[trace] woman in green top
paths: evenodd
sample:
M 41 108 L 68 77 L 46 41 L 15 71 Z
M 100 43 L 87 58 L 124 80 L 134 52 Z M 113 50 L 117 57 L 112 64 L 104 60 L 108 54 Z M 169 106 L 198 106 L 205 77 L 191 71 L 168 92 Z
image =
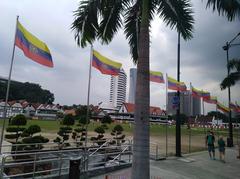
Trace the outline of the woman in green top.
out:
M 220 160 L 224 162 L 225 164 L 225 141 L 224 141 L 222 136 L 221 135 L 218 141 L 218 145 L 219 149 Z

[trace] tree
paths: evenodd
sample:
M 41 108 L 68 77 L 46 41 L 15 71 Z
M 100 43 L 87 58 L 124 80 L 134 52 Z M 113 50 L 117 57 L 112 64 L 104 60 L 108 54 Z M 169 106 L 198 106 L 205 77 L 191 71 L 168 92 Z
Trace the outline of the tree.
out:
M 75 39 L 80 47 L 86 47 L 88 43 L 91 44 L 97 39 L 106 44 L 110 43 L 117 31 L 124 25 L 124 30 L 130 46 L 130 50 L 133 60 L 137 65 L 137 79 L 135 105 L 135 112 L 134 117 L 135 123 L 133 149 L 132 179 L 144 179 L 149 178 L 149 100 L 149 59 L 150 37 L 149 32 L 150 24 L 154 17 L 155 13 L 162 18 L 164 22 L 172 28 L 176 28 L 181 34 L 184 39 L 188 39 L 192 37 L 193 21 L 191 6 L 189 0 L 137 0 L 111 0 L 107 1 L 87 0 L 82 0 L 78 8 L 74 13 L 75 19 L 72 25 L 72 29 L 75 30 Z
M 33 136 L 35 134 L 41 132 L 41 130 L 40 126 L 36 125 L 32 125 L 30 126 L 26 129 L 23 132 L 21 136 L 25 138 L 22 139 L 22 144 L 28 144 L 24 146 L 24 150 L 30 150 L 41 149 L 43 148 L 42 144 L 38 144 L 41 143 L 45 143 L 49 142 L 49 139 L 42 136 L 41 135 Z
M 125 135 L 121 133 L 124 131 L 124 130 L 122 126 L 118 124 L 119 125 L 114 126 L 113 131 L 112 129 L 111 135 L 115 136 L 113 137 L 116 142 L 113 143 L 117 143 L 117 145 L 119 145 L 125 141 L 125 139 L 124 141 Z
M 183 114 L 179 114 L 181 115 L 179 116 L 181 120 L 181 124 L 183 125 L 188 122 L 188 118 L 185 114 L 181 113 Z M 176 121 L 177 120 L 177 116 L 175 115 L 173 115 L 173 119 Z
M 80 105 L 76 110 L 76 116 L 79 117 L 86 116 L 87 114 L 87 106 L 85 105 Z M 91 116 L 91 111 L 89 111 L 90 114 L 89 115 Z
M 227 87 L 234 86 L 236 82 L 240 80 L 240 59 L 234 59 L 230 60 L 228 64 L 228 68 L 231 70 L 236 70 L 232 72 L 222 81 L 220 86 L 222 90 L 226 89 Z
M 72 139 L 75 140 L 77 147 L 81 146 L 82 145 L 82 141 L 85 141 L 86 137 L 86 130 L 83 128 L 78 128 L 74 129 L 74 132 L 72 132 Z
M 12 118 L 11 123 L 10 121 L 9 126 L 6 130 L 7 132 L 14 133 L 12 134 L 7 134 L 6 133 L 5 138 L 10 139 L 15 139 L 16 144 L 17 143 L 22 133 L 25 129 L 26 128 L 21 126 L 25 126 L 27 123 L 26 117 L 24 115 L 20 114 L 16 115 L 16 116 Z
M 235 18 L 240 17 L 239 15 L 240 13 L 240 4 L 239 0 L 208 0 L 207 4 L 207 8 L 211 8 L 212 6 L 213 11 L 217 10 L 219 14 L 219 15 L 226 16 L 229 21 L 233 21 Z
M 228 117 L 224 114 L 218 111 L 211 111 L 209 112 L 208 112 L 207 116 L 216 117 L 217 119 L 221 119 L 224 121 L 222 122 L 227 122 L 228 121 Z
M 106 131 L 108 128 L 108 124 L 111 124 L 112 122 L 112 120 L 110 116 L 109 115 L 105 115 L 102 119 L 101 121 L 102 125 L 101 125 Z
M 22 136 L 25 135 L 23 136 L 28 136 L 32 137 L 35 133 L 37 133 L 41 132 L 41 130 L 40 126 L 36 125 L 32 125 L 30 126 L 26 129 L 24 131 L 22 135 Z
M 77 145 L 78 146 L 82 145 L 82 142 L 80 141 L 85 141 L 86 137 L 86 125 L 90 123 L 90 122 L 89 118 L 87 122 L 87 118 L 86 115 L 80 115 L 78 122 L 80 123 L 77 125 L 81 127 L 79 128 L 74 129 L 74 132 L 72 133 L 72 137 L 75 141 Z
M 91 141 L 94 143 L 98 143 L 96 144 L 101 145 L 104 143 L 105 143 L 106 139 L 104 139 L 104 137 L 105 129 L 101 126 L 99 126 L 94 129 L 94 130 L 97 134 L 97 136 L 95 137 L 91 137 Z
M 70 126 L 74 125 L 75 121 L 75 119 L 73 115 L 69 114 L 67 114 L 62 121 L 61 124 L 62 125 L 59 130 L 57 134 L 60 136 L 58 137 L 53 141 L 59 144 L 60 145 L 64 143 L 65 141 L 69 140 L 69 136 L 71 132 L 72 134 L 72 127 Z M 65 145 L 70 145 L 68 144 L 67 144 Z
M 19 100 L 24 99 L 29 102 L 32 103 L 41 103 L 45 104 L 46 103 L 51 104 L 54 100 L 54 94 L 49 91 L 50 90 L 42 89 L 40 85 L 28 82 L 24 83 L 13 81 L 11 83 L 11 89 L 9 95 L 9 100 Z M 0 82 L 0 99 L 4 99 L 5 97 L 7 86 L 6 80 L 5 79 L 1 79 Z
M 101 123 L 106 124 L 111 124 L 112 122 L 112 120 L 110 116 L 108 115 L 106 115 L 102 118 Z

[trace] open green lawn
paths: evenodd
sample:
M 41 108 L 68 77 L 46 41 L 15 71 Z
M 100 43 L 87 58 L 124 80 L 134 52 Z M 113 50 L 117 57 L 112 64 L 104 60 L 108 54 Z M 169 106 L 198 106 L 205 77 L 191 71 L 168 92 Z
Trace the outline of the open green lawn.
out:
M 60 126 L 60 121 L 44 120 L 28 120 L 27 122 L 27 126 L 29 126 L 35 124 L 40 126 L 42 130 L 42 132 L 55 133 L 57 132 Z M 151 135 L 165 135 L 167 130 L 170 135 L 175 135 L 175 126 L 168 126 L 166 130 L 166 126 L 164 125 L 152 124 L 150 127 L 150 131 Z M 191 131 L 191 136 L 192 135 L 199 135 L 204 134 L 206 133 L 208 129 L 200 128 L 192 128 L 190 132 L 189 128 L 188 130 L 186 126 L 182 126 L 181 131 L 182 135 L 189 135 Z M 133 124 L 125 123 L 120 124 L 123 126 L 125 134 L 126 133 L 127 133 L 131 134 L 133 131 Z M 98 126 L 102 124 L 98 122 L 91 122 L 88 127 L 89 132 L 90 131 L 94 131 L 94 129 Z M 228 132 L 228 130 L 226 129 L 218 129 L 220 130 L 214 129 L 216 134 L 227 136 Z M 105 132 L 110 132 L 116 124 L 117 123 L 113 123 L 109 125 L 109 129 Z M 77 122 L 78 124 L 77 120 L 73 128 L 77 128 Z M 0 120 L 0 126 L 2 126 L 3 122 L 3 120 Z M 235 129 L 234 134 L 237 134 L 237 130 L 236 131 Z M 6 122 L 6 126 L 8 123 L 8 119 Z

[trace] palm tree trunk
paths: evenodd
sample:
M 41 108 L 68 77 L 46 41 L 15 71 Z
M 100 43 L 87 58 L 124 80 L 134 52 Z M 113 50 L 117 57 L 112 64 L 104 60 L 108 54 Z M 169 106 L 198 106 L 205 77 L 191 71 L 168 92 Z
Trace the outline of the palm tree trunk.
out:
M 134 119 L 135 123 L 134 127 L 133 150 L 132 177 L 132 179 L 150 179 L 149 164 L 149 100 L 149 42 L 149 0 L 143 0 L 142 14 L 142 18 L 139 37 L 139 42 L 137 72 L 137 83 L 136 87 L 135 110 Z

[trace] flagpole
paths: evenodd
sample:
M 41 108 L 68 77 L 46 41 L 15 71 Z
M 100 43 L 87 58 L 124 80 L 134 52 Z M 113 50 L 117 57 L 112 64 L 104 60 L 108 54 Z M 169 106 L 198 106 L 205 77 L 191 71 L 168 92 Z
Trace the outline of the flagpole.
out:
M 205 124 L 203 124 L 205 136 L 206 136 L 206 132 L 205 123 L 205 119 L 204 115 L 205 115 L 204 102 L 203 98 L 202 97 L 202 102 L 203 116 L 203 123 Z
M 0 154 L 2 154 L 2 147 L 4 135 L 5 126 L 7 114 L 7 107 L 9 95 L 10 86 L 11 78 L 12 71 L 14 59 L 15 49 L 16 35 L 17 29 L 17 25 L 19 17 L 18 15 L 16 18 L 15 34 L 13 46 L 12 56 L 11 61 L 9 73 L 7 85 L 7 88 L 5 100 L 4 110 L 3 117 L 3 124 L 1 133 L 0 148 Z
M 192 92 L 192 84 L 190 81 L 190 93 L 189 97 L 190 101 L 190 116 L 193 116 L 193 105 Z
M 166 81 L 165 79 L 166 87 L 166 114 L 167 118 L 166 129 L 166 158 L 168 155 L 168 76 L 166 72 Z
M 190 115 L 189 119 L 191 119 L 192 115 L 192 105 L 193 107 L 192 100 L 192 90 L 191 83 L 190 81 L 190 86 L 189 99 L 190 111 Z M 189 154 L 191 151 L 191 125 L 190 121 L 188 121 L 189 129 L 188 127 L 189 131 Z
M 216 114 L 217 118 L 216 116 L 217 122 L 217 132 L 218 138 L 219 140 L 219 136 L 218 123 L 218 108 L 216 103 Z
M 237 144 L 239 144 L 239 132 L 240 128 L 239 124 L 239 120 L 236 120 L 237 126 L 238 127 L 237 130 Z M 235 103 L 237 112 L 238 114 L 238 105 L 236 100 Z M 240 147 L 240 146 L 239 145 L 239 147 Z M 240 151 L 240 148 L 239 149 Z
M 89 68 L 89 72 L 88 87 L 87 102 L 87 107 L 86 122 L 86 129 L 85 133 L 86 131 L 85 144 L 85 158 L 86 156 L 85 160 L 87 160 L 87 145 L 88 129 L 88 120 L 90 123 L 90 119 L 89 115 L 90 109 L 89 105 L 90 97 L 91 81 L 91 76 L 92 66 L 93 50 L 93 46 L 91 43 L 90 57 Z M 86 165 L 85 164 L 86 170 L 87 172 L 88 168 L 88 161 L 85 161 Z

